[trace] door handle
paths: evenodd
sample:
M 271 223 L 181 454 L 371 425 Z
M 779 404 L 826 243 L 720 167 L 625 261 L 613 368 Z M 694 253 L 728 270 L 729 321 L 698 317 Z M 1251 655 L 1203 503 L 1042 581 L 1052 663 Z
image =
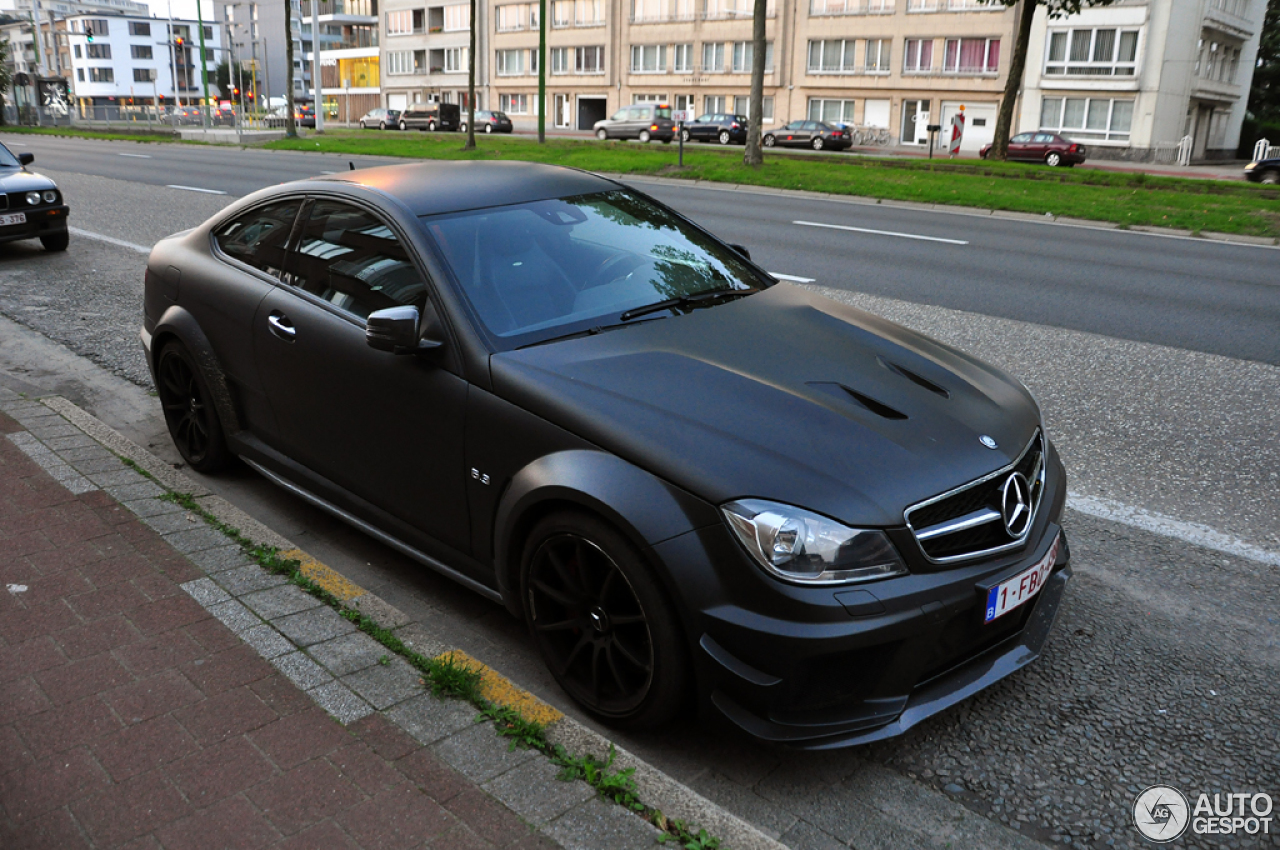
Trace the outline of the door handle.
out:
M 287 341 L 293 341 L 296 336 L 296 329 L 285 315 L 279 311 L 272 311 L 268 317 L 268 323 L 271 329 L 272 333 L 278 337 Z

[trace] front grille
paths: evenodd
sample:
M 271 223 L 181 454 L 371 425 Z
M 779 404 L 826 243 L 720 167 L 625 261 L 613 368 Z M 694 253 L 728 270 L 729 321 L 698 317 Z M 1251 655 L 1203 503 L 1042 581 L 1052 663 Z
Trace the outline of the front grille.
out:
M 925 557 L 933 563 L 947 563 L 980 557 L 1011 549 L 1023 543 L 1034 521 L 1044 491 L 1045 479 L 1044 440 L 1038 431 L 1014 463 L 975 481 L 906 509 L 905 518 Z M 1008 531 L 1002 515 L 1002 499 L 1006 484 L 1014 473 L 1021 473 L 1029 485 L 1030 517 L 1016 536 Z
M 9 207 L 9 195 L 0 193 L 0 211 L 7 211 Z

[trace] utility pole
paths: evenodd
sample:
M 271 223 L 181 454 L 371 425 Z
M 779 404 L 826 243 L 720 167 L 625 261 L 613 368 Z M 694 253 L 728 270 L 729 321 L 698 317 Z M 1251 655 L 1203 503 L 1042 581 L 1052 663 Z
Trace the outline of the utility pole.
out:
M 207 73 L 206 53 L 202 7 L 202 0 L 196 0 L 199 33 L 198 44 L 204 107 L 203 112 L 203 124 L 206 129 L 210 126 L 209 97 Z
M 177 49 L 171 2 L 168 2 L 168 43 L 170 51 L 171 77 L 174 88 L 174 95 L 177 107 L 182 108 L 182 98 L 177 73 L 178 62 L 176 57 Z
M 316 133 L 323 132 L 323 103 L 320 59 L 321 47 L 318 6 L 320 0 L 310 0 L 311 5 L 312 33 L 312 66 L 315 125 Z
M 540 144 L 545 143 L 545 115 L 546 93 L 546 22 L 547 0 L 539 0 L 539 36 L 538 59 L 539 68 L 538 105 L 538 140 Z

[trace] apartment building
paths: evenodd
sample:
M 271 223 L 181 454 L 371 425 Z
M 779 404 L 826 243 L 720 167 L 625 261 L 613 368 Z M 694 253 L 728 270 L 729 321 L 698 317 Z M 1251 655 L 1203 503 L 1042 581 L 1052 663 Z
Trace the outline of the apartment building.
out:
M 469 0 L 436 0 L 425 5 L 422 0 L 383 0 L 381 64 L 383 103 L 389 108 L 404 110 L 411 103 L 430 102 L 454 103 L 466 108 L 468 93 L 469 49 L 471 22 Z M 483 105 L 480 88 L 486 56 L 481 51 L 477 65 L 478 107 Z M 481 20 L 485 19 L 486 5 L 483 1 L 478 4 Z M 483 28 L 477 32 L 479 45 L 484 43 Z
M 1029 47 L 1022 108 L 1017 125 L 1020 130 L 1051 129 L 1089 144 L 1092 157 L 1143 160 L 1167 157 L 1183 137 L 1192 137 L 1192 159 L 1231 158 L 1237 149 L 1267 0 L 1124 0 L 1114 6 L 1084 10 L 1081 14 L 1060 20 L 1037 16 Z

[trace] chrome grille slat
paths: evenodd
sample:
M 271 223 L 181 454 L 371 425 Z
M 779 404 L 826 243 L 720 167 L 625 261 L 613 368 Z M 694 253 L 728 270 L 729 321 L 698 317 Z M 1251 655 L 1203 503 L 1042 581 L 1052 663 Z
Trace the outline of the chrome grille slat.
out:
M 926 559 L 936 565 L 970 560 L 1009 550 L 1022 544 L 1034 523 L 1044 491 L 1045 477 L 1045 446 L 1042 433 L 1038 430 L 1014 462 L 983 477 L 909 507 L 904 513 L 907 524 Z M 1026 477 L 1030 492 L 1031 520 L 1022 534 L 1014 539 L 1007 531 L 1000 512 L 1000 494 L 1006 480 L 1015 471 Z

